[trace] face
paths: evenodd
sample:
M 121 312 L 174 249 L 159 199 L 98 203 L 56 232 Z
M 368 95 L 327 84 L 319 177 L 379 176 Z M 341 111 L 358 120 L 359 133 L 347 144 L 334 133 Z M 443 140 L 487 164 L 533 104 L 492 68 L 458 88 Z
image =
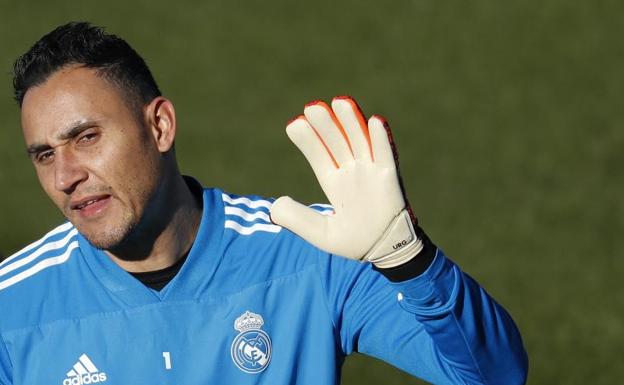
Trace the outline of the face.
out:
M 22 104 L 22 126 L 28 151 L 43 189 L 62 212 L 91 243 L 102 249 L 114 248 L 127 238 L 139 224 L 149 201 L 157 189 L 161 173 L 161 152 L 148 122 L 141 124 L 121 93 L 114 85 L 96 74 L 94 70 L 80 67 L 69 67 L 56 72 L 44 83 L 28 90 Z

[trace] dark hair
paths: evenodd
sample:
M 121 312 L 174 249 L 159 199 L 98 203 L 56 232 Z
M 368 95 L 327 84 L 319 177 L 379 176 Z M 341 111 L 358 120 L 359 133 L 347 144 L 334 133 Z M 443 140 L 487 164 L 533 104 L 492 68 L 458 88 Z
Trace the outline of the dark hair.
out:
M 97 74 L 117 86 L 127 100 L 137 113 L 141 111 L 143 106 L 162 94 L 161 93 L 150 71 L 142 57 L 125 41 L 116 35 L 106 33 L 103 28 L 84 22 L 71 22 L 60 26 L 44 36 L 38 41 L 24 54 L 17 59 L 14 65 L 14 76 L 13 81 L 15 98 L 21 108 L 25 93 L 32 87 L 42 84 L 53 74 L 64 67 L 74 65 L 95 69 Z

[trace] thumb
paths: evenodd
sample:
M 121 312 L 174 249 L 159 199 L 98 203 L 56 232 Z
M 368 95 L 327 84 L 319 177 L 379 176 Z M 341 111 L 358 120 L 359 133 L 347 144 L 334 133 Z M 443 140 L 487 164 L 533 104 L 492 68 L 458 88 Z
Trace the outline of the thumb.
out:
M 290 230 L 304 239 L 320 248 L 324 248 L 328 240 L 328 223 L 329 217 L 321 214 L 315 210 L 304 205 L 294 200 L 287 196 L 282 196 L 275 201 L 270 210 L 270 215 L 272 222 Z

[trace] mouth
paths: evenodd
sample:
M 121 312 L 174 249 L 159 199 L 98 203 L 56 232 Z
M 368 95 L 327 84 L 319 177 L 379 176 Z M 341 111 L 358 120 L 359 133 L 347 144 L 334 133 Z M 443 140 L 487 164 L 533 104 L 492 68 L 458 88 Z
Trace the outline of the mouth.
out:
M 90 217 L 98 214 L 102 212 L 107 206 L 111 199 L 111 195 L 99 195 L 97 196 L 91 196 L 75 201 L 73 201 L 70 205 L 71 210 L 77 212 L 81 215 L 86 217 Z

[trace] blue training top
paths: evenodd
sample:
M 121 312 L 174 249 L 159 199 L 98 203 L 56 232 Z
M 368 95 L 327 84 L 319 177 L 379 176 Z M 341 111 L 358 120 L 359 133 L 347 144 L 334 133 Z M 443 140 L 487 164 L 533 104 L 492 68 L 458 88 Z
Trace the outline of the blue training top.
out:
M 261 384 L 292 384 L 313 385 L 338 383 L 344 357 L 354 351 L 374 356 L 434 384 L 522 384 L 526 381 L 527 360 L 518 331 L 508 313 L 439 250 L 430 267 L 422 275 L 404 282 L 392 283 L 369 265 L 326 254 L 287 230 L 271 223 L 268 214 L 272 202 L 255 196 L 235 196 L 216 189 L 204 189 L 204 207 L 198 235 L 180 272 L 160 292 L 150 289 L 115 264 L 104 252 L 93 247 L 69 222 L 62 225 L 0 264 L 0 385 L 148 384 L 152 385 Z

